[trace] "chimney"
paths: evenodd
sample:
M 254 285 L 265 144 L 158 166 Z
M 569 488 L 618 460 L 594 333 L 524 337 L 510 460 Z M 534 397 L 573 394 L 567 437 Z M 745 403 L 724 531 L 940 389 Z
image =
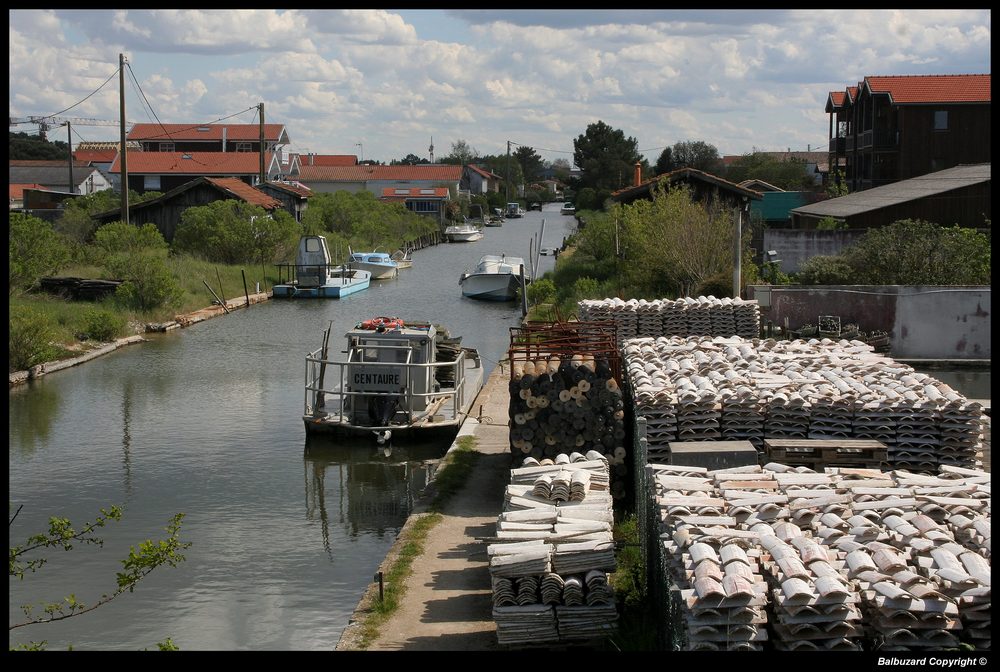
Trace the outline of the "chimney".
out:
M 634 186 L 638 186 L 641 182 L 641 174 L 642 170 L 640 161 L 635 163 L 634 178 Z
M 309 164 L 310 166 L 314 165 L 314 153 L 310 152 L 308 155 L 309 159 Z
M 222 151 L 224 152 L 226 151 L 227 135 L 227 127 L 223 125 L 222 130 Z

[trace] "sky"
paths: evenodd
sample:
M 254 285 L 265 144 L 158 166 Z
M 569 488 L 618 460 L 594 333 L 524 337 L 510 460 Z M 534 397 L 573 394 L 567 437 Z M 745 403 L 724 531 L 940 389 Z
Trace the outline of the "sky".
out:
M 185 10 L 9 10 L 9 116 L 51 115 L 118 121 L 119 113 L 118 59 L 127 56 L 126 120 L 141 123 L 257 123 L 256 105 L 263 101 L 266 122 L 285 124 L 293 151 L 352 155 L 387 162 L 413 154 L 427 159 L 432 138 L 437 160 L 461 140 L 483 156 L 531 145 L 544 160 L 572 159 L 573 141 L 599 120 L 635 139 L 642 154 L 653 164 L 664 147 L 683 141 L 706 141 L 724 155 L 764 151 L 826 151 L 829 130 L 826 97 L 871 75 L 990 73 L 991 13 L 988 9 L 954 10 L 693 10 L 503 10 L 389 9 Z M 118 140 L 117 127 L 72 124 L 73 140 Z M 37 125 L 18 125 L 10 129 L 36 133 Z M 65 128 L 49 134 L 65 140 Z

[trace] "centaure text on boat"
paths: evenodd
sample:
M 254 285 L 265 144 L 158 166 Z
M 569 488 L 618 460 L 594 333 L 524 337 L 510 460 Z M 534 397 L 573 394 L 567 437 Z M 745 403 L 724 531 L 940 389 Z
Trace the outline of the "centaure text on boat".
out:
M 304 424 L 307 432 L 340 436 L 374 436 L 380 442 L 455 437 L 483 384 L 483 368 L 477 350 L 461 347 L 461 338 L 452 339 L 437 326 L 428 323 L 408 322 L 396 317 L 376 317 L 359 323 L 346 334 L 347 343 L 346 358 L 331 358 L 329 349 L 330 327 L 324 333 L 322 347 L 308 354 L 306 360 Z

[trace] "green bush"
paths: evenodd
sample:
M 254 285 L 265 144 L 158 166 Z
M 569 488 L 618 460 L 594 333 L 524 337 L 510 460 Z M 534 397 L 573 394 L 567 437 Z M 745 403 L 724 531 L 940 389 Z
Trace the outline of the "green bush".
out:
M 9 217 L 9 296 L 19 291 L 26 291 L 34 287 L 42 277 L 55 273 L 65 266 L 70 257 L 68 247 L 61 236 L 53 230 L 52 225 L 38 218 L 20 213 L 12 213 Z
M 527 293 L 529 302 L 533 305 L 552 302 L 556 295 L 556 287 L 552 280 L 546 278 L 542 278 L 534 281 L 527 286 Z
M 55 331 L 53 326 L 44 314 L 27 307 L 12 307 L 9 311 L 9 372 L 22 371 L 55 358 L 57 351 L 51 344 L 55 336 Z
M 117 221 L 102 226 L 94 233 L 95 245 L 102 250 L 105 254 L 130 253 L 146 250 L 167 249 L 167 243 L 155 225 L 148 223 L 142 226 L 131 225 L 121 221 Z
M 810 258 L 802 264 L 797 275 L 797 281 L 802 284 L 830 285 L 851 284 L 856 284 L 855 273 L 848 261 L 842 256 L 818 255 Z
M 178 306 L 182 298 L 182 291 L 177 281 L 170 272 L 162 258 L 155 253 L 144 252 L 142 253 L 113 255 L 107 262 L 106 267 L 113 276 L 124 281 L 115 291 L 115 301 L 125 308 L 140 311 L 150 311 L 162 307 Z
M 86 310 L 82 316 L 83 330 L 79 336 L 106 343 L 124 335 L 127 325 L 127 320 L 124 315 L 105 308 L 95 307 Z
M 733 297 L 733 280 L 732 273 L 721 272 L 712 276 L 698 286 L 693 294 L 700 296 L 713 296 L 717 298 Z
M 255 263 L 270 263 L 294 250 L 302 228 L 286 211 L 279 210 L 269 214 L 261 207 L 234 200 L 225 200 L 212 203 L 206 206 L 188 208 L 183 213 L 173 241 L 173 251 L 191 253 L 211 261 L 228 264 Z

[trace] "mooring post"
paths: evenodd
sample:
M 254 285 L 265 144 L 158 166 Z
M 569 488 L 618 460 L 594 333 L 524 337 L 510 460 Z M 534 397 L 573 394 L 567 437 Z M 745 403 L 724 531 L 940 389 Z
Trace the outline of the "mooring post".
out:
M 243 281 L 245 292 L 246 302 L 246 306 L 249 308 L 250 302 L 244 269 L 241 269 L 241 273 Z
M 379 586 L 379 601 L 382 602 L 384 601 L 384 593 L 383 572 L 379 571 L 374 577 L 377 581 Z

